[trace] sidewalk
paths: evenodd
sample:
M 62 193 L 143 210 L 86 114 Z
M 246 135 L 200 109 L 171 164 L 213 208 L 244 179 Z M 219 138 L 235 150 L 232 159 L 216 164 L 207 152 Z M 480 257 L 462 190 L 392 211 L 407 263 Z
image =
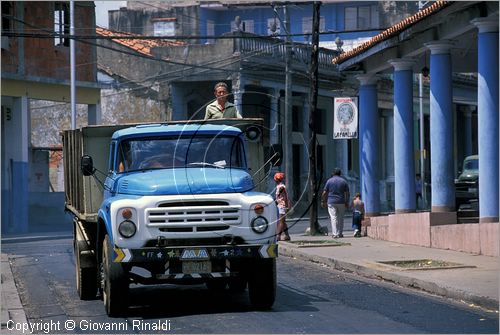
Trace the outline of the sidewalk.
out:
M 420 289 L 430 293 L 446 297 L 492 310 L 498 310 L 499 304 L 499 289 L 498 258 L 447 250 L 435 249 L 372 239 L 368 237 L 354 238 L 351 231 L 344 231 L 344 238 L 333 239 L 329 236 L 308 236 L 301 233 L 297 233 L 292 230 L 290 242 L 279 241 L 279 255 L 299 258 L 303 260 L 326 264 L 336 269 L 351 272 L 365 277 L 388 280 L 402 286 Z M 343 244 L 335 246 L 317 246 L 320 241 L 326 242 L 335 241 Z M 409 262 L 416 260 L 426 260 L 426 262 Z M 401 261 L 406 261 L 406 265 L 402 267 Z M 302 244 L 298 241 L 307 241 Z M 316 243 L 307 243 L 315 240 Z M 391 262 L 386 264 L 379 262 Z
M 14 280 L 9 261 L 7 255 L 2 253 L 1 258 L 1 308 L 0 321 L 1 319 L 0 333 L 3 333 L 2 329 L 6 329 L 8 320 L 12 320 L 15 324 L 27 324 L 27 320 L 19 296 Z M 13 331 L 8 334 L 16 334 L 22 332 Z

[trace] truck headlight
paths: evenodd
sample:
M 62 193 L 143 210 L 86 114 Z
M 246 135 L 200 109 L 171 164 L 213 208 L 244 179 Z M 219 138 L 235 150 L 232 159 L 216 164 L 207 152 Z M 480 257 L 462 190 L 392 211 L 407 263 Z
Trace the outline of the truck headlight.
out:
M 136 226 L 133 222 L 129 220 L 125 220 L 119 224 L 118 230 L 121 235 L 126 238 L 130 238 L 135 235 L 136 231 Z
M 266 218 L 261 216 L 258 216 L 251 221 L 251 226 L 253 231 L 260 234 L 264 233 L 268 228 L 268 222 Z

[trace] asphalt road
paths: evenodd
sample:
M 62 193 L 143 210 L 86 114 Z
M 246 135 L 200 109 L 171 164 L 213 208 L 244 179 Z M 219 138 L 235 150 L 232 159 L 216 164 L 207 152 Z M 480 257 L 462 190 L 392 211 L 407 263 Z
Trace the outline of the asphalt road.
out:
M 127 318 L 115 319 L 106 317 L 102 301 L 80 301 L 76 295 L 74 258 L 71 239 L 45 239 L 40 241 L 2 244 L 2 253 L 8 253 L 12 262 L 13 272 L 27 316 L 36 333 L 167 333 L 399 333 L 498 333 L 498 314 L 466 306 L 418 292 L 405 290 L 396 286 L 378 281 L 363 279 L 319 265 L 285 257 L 278 258 L 278 290 L 276 303 L 271 311 L 257 311 L 252 308 L 245 293 L 236 296 L 210 291 L 203 286 L 132 286 L 131 295 L 132 305 L 129 309 Z

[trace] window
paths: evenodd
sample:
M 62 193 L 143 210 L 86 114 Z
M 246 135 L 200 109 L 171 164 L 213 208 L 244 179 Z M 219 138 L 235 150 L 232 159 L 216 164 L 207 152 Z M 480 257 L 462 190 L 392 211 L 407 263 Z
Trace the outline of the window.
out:
M 370 28 L 370 7 L 366 6 L 364 7 L 359 7 L 358 10 L 358 29 L 366 29 Z
M 345 8 L 345 30 L 356 30 L 357 28 L 357 8 L 355 7 Z
M 305 33 L 312 33 L 313 27 L 313 18 L 311 17 L 303 17 L 302 20 L 302 32 Z M 321 16 L 320 18 L 319 29 L 320 32 L 325 32 L 325 17 Z
M 154 36 L 175 36 L 175 29 L 176 19 L 174 18 L 165 18 L 163 19 L 157 19 L 153 20 L 153 24 Z
M 215 34 L 215 24 L 213 20 L 207 20 L 207 33 L 206 31 L 207 36 L 214 36 Z
M 254 33 L 254 21 L 252 20 L 243 20 L 242 23 L 242 30 L 249 33 Z
M 54 14 L 54 29 L 56 36 L 54 42 L 55 46 L 69 46 L 69 38 L 67 37 L 70 33 L 69 30 L 70 22 L 69 3 L 55 3 Z
M 344 23 L 346 31 L 355 30 L 364 30 L 368 29 L 379 28 L 379 22 L 378 7 L 375 5 L 371 6 L 367 6 L 349 7 L 345 8 L 345 19 Z

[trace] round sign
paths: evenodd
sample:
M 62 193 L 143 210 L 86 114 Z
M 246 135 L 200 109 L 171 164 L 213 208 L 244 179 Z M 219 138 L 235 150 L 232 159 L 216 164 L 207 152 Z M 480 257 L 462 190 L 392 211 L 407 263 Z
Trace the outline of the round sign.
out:
M 337 110 L 337 119 L 339 123 L 343 125 L 347 125 L 351 123 L 353 121 L 354 117 L 354 111 L 353 106 L 349 103 L 343 103 L 341 104 L 340 104 Z

